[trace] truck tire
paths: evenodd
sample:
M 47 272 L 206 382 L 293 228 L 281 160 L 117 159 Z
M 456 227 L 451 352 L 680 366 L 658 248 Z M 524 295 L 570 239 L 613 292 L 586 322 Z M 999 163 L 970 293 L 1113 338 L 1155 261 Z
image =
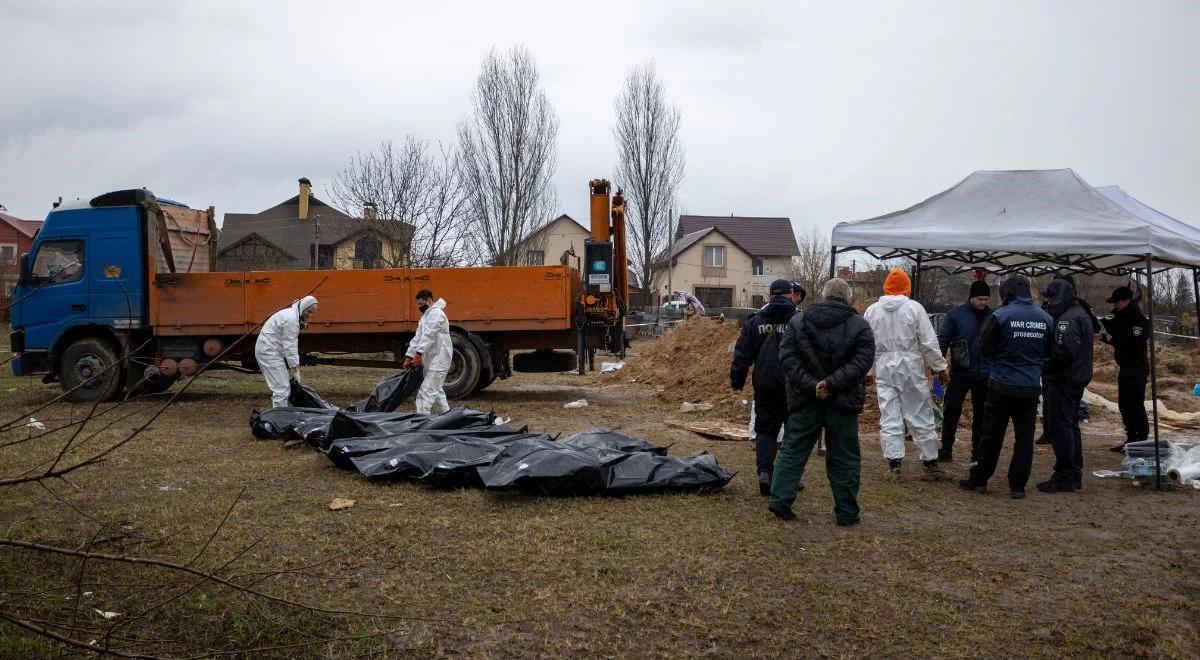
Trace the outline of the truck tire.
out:
M 61 388 L 69 393 L 67 399 L 74 402 L 90 402 L 110 400 L 119 393 L 123 385 L 122 378 L 122 369 L 114 365 L 118 360 L 118 355 L 109 343 L 97 338 L 86 338 L 76 341 L 63 352 L 59 369 Z
M 453 399 L 463 398 L 476 391 L 480 382 L 483 369 L 482 359 L 475 345 L 466 335 L 456 332 L 452 332 L 452 361 L 443 388 L 448 398 Z

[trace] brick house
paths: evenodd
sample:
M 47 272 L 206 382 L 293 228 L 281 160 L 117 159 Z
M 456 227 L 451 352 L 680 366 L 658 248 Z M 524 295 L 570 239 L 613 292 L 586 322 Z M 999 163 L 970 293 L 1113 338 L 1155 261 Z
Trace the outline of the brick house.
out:
M 21 255 L 29 252 L 34 237 L 42 225 L 42 221 L 24 220 L 0 210 L 0 298 L 8 298 L 16 284 L 19 271 L 18 260 Z

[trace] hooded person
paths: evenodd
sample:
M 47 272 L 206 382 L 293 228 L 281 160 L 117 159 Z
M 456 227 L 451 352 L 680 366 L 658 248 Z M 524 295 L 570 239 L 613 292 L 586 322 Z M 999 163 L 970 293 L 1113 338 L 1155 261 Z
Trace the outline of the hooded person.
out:
M 1043 362 L 1050 350 L 1052 320 L 1048 313 L 1034 305 L 1029 280 L 1021 275 L 1011 275 L 1001 286 L 1001 295 L 1005 305 L 985 321 L 980 338 L 980 353 L 991 360 L 983 431 L 977 461 L 973 461 L 968 478 L 959 481 L 960 488 L 984 493 L 988 481 L 995 472 L 1004 438 L 1011 419 L 1014 432 L 1015 442 L 1008 473 L 1010 495 L 1015 499 L 1023 498 L 1032 464 L 1038 400 L 1041 394 Z
M 941 354 L 950 356 L 951 378 L 946 390 L 939 461 L 952 462 L 957 429 L 967 395 L 972 397 L 971 449 L 972 457 L 977 453 L 982 430 L 984 405 L 986 397 L 989 366 L 979 351 L 979 338 L 984 322 L 992 313 L 989 303 L 991 292 L 989 285 L 981 279 L 971 283 L 967 302 L 954 308 L 945 314 L 937 336 Z
M 910 279 L 904 271 L 897 268 L 890 272 L 884 283 L 884 296 L 866 310 L 864 317 L 873 331 L 875 346 L 874 373 L 880 411 L 880 437 L 883 453 L 893 477 L 900 478 L 904 454 L 905 426 L 911 432 L 927 477 L 939 479 L 946 475 L 938 463 L 938 439 L 926 368 L 936 372 L 944 384 L 948 378 L 947 363 L 940 350 L 937 336 L 923 306 L 908 297 L 911 287 Z
M 259 333 L 255 346 L 255 357 L 260 370 L 272 394 L 272 407 L 287 407 L 291 388 L 290 381 L 293 377 L 299 382 L 300 358 L 298 348 L 299 332 L 308 325 L 308 319 L 318 311 L 318 299 L 309 295 L 274 313 L 264 324 Z
M 771 479 L 781 431 L 788 413 L 787 384 L 779 358 L 779 346 L 787 323 L 797 312 L 795 302 L 791 299 L 793 283 L 783 279 L 772 282 L 769 291 L 771 299 L 768 304 L 747 319 L 736 342 L 730 372 L 730 383 L 733 390 L 742 390 L 746 382 L 749 371 L 753 367 L 753 402 L 754 432 L 757 469 L 761 495 L 766 496 L 770 494 Z
M 409 342 L 402 368 L 423 367 L 424 376 L 416 397 L 416 412 L 422 414 L 441 414 L 450 410 L 443 387 L 452 359 L 452 340 L 450 334 L 448 318 L 444 311 L 447 305 L 443 299 L 435 300 L 431 291 L 423 288 L 416 296 L 417 305 L 422 314 L 413 339 Z
M 1053 340 L 1043 368 L 1045 434 L 1053 446 L 1056 459 L 1053 475 L 1050 480 L 1038 484 L 1037 489 L 1042 492 L 1073 492 L 1081 488 L 1082 476 L 1082 443 L 1078 412 L 1083 393 L 1093 374 L 1093 321 L 1088 309 L 1082 305 L 1069 281 L 1055 278 L 1043 293 L 1044 309 L 1053 319 Z

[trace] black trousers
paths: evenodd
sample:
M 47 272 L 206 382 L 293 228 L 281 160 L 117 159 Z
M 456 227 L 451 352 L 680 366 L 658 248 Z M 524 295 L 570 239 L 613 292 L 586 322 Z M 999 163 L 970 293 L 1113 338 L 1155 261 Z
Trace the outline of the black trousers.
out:
M 1044 398 L 1044 428 L 1046 436 L 1050 439 L 1056 458 L 1053 472 L 1056 478 L 1076 484 L 1081 484 L 1083 467 L 1082 446 L 1082 438 L 1079 423 L 1079 405 L 1082 399 L 1085 386 L 1066 385 L 1047 381 L 1045 385 Z
M 772 474 L 778 448 L 779 434 L 788 417 L 788 405 L 786 392 L 756 390 L 754 396 L 755 426 L 754 424 L 757 473 Z
M 1148 375 L 1148 367 L 1120 367 L 1118 375 L 1118 404 L 1126 434 L 1126 442 L 1133 442 L 1147 440 L 1149 433 L 1149 426 L 1147 414 L 1144 405 Z
M 972 457 L 977 456 L 984 423 L 984 410 L 987 394 L 988 379 L 984 377 L 975 377 L 953 374 L 948 384 L 944 401 L 941 445 L 944 450 L 951 450 L 956 439 L 956 433 L 966 397 L 970 393 L 972 404 L 972 420 L 971 437 Z
M 1014 449 L 1008 472 L 1009 487 L 1013 490 L 1023 490 L 1027 484 L 1032 465 L 1034 437 L 1037 413 L 1038 396 L 1018 397 L 998 391 L 995 386 L 989 385 L 985 407 L 984 426 L 976 465 L 971 469 L 969 479 L 972 484 L 985 485 L 995 472 L 1009 421 L 1013 424 L 1015 439 Z

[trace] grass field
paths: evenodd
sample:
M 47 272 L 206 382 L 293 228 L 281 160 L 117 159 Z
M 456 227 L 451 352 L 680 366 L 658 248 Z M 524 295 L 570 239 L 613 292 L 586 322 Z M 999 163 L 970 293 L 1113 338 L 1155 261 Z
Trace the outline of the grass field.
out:
M 740 475 L 720 495 L 550 499 L 475 491 L 435 491 L 404 483 L 374 483 L 343 471 L 309 448 L 252 439 L 247 428 L 249 410 L 270 404 L 261 379 L 229 374 L 202 377 L 139 438 L 100 463 L 49 483 L 6 486 L 0 516 L 6 538 L 187 561 L 202 547 L 240 492 L 244 495 L 197 564 L 215 569 L 256 543 L 220 574 L 237 576 L 284 567 L 295 569 L 260 582 L 263 591 L 329 608 L 367 610 L 410 619 L 318 616 L 295 608 L 266 606 L 204 584 L 155 611 L 150 627 L 180 655 L 308 643 L 322 636 L 374 636 L 272 651 L 270 655 L 675 656 L 1200 656 L 1200 492 L 1148 492 L 1125 481 L 1093 479 L 1091 469 L 1119 466 L 1120 457 L 1105 450 L 1119 433 L 1112 419 L 1100 418 L 1087 427 L 1085 491 L 1067 496 L 1031 493 L 1025 501 L 1010 500 L 1001 478 L 988 495 L 961 492 L 952 481 L 924 483 L 914 457 L 903 482 L 888 481 L 874 429 L 863 428 L 863 525 L 847 530 L 834 526 L 823 464 L 811 464 L 794 524 L 769 516 L 753 477 L 753 450 L 748 443 L 708 441 L 664 425 L 677 409 L 622 379 L 559 374 L 517 375 L 464 402 L 545 432 L 572 432 L 596 425 L 620 429 L 685 454 L 708 451 Z M 40 618 L 75 608 L 82 590 L 28 594 L 72 581 L 80 561 L 0 548 L 0 608 Z M 95 610 L 129 613 L 161 596 L 131 595 L 102 583 L 159 580 L 147 571 L 89 561 L 85 619 Z M 382 374 L 363 370 L 309 368 L 304 379 L 333 402 L 360 399 Z M 0 377 L 1 422 L 55 396 L 58 387 L 4 375 Z M 13 476 L 57 453 L 70 430 L 0 450 L 0 476 Z M 157 396 L 104 415 L 103 421 L 140 408 L 90 442 L 102 444 L 123 437 L 165 399 Z M 0 656 L 41 656 L 55 649 L 11 627 L 0 626 Z M 87 407 L 58 404 L 35 416 L 51 425 L 84 417 Z M 1048 478 L 1053 455 L 1039 446 L 1033 479 Z M 357 500 L 353 508 L 332 512 L 327 505 L 334 496 Z M 5 443 L 34 433 L 23 426 L 0 436 Z M 585 409 L 564 410 L 563 402 L 587 397 Z M 335 556 L 317 569 L 294 570 Z

